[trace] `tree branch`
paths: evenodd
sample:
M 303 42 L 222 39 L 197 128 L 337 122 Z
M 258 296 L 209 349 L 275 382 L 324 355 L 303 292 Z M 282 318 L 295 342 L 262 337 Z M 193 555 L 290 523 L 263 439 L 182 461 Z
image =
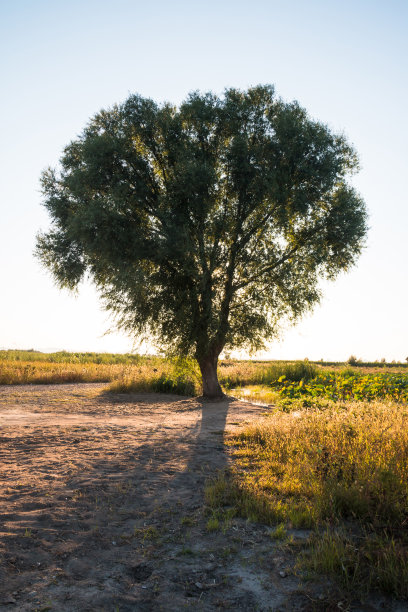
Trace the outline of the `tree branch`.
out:
M 303 246 L 299 244 L 294 247 L 277 261 L 273 264 L 265 267 L 245 281 L 233 287 L 234 292 L 246 287 L 253 282 L 268 272 L 272 271 L 286 261 L 295 254 L 297 250 Z
M 238 246 L 240 250 L 241 249 L 247 244 L 252 237 L 260 228 L 264 226 L 271 217 L 277 208 L 277 203 L 262 219 L 259 223 L 252 228 L 246 235 L 244 235 Z

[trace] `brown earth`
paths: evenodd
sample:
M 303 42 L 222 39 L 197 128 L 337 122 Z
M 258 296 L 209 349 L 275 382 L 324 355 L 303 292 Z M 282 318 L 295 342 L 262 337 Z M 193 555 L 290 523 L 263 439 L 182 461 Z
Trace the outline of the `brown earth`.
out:
M 237 518 L 222 522 L 220 530 L 208 531 L 209 516 L 204 500 L 205 481 L 228 465 L 230 459 L 222 437 L 250 420 L 261 418 L 264 408 L 230 398 L 216 403 L 157 394 L 113 395 L 105 393 L 105 384 L 42 385 L 0 387 L 0 609 L 14 611 L 178 611 L 186 609 L 207 610 L 356 610 L 405 609 L 378 598 L 373 605 L 347 605 L 328 583 L 303 583 L 293 570 L 295 548 L 272 540 L 269 535 L 270 528 Z M 307 533 L 292 531 L 295 543 L 303 541 Z

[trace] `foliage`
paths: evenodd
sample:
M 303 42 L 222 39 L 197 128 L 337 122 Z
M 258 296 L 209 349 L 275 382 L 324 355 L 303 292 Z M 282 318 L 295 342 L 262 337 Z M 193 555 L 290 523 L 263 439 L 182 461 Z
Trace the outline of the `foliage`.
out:
M 308 381 L 316 376 L 317 372 L 317 367 L 309 362 L 303 361 L 298 361 L 298 362 L 279 364 L 279 363 L 270 365 L 263 371 L 259 381 L 260 384 L 265 384 L 272 383 L 284 377 L 286 380 L 294 382 Z
M 306 361 L 300 361 L 296 362 L 267 362 L 250 364 L 250 362 L 224 363 L 220 369 L 219 378 L 222 385 L 227 389 L 231 389 L 238 386 L 254 385 L 255 384 L 264 385 L 272 383 L 284 376 L 286 380 L 295 381 L 305 381 L 309 380 L 315 376 L 317 372 L 317 367 Z
M 132 378 L 124 376 L 113 382 L 109 387 L 109 391 L 115 393 L 157 392 L 158 393 L 171 393 L 188 396 L 192 396 L 197 395 L 198 389 L 195 381 L 185 375 L 180 375 L 174 372 L 166 373 L 146 378 L 142 377 Z
M 408 375 L 404 373 L 388 373 L 365 374 L 356 372 L 352 370 L 337 371 L 320 371 L 316 377 L 306 382 L 294 382 L 284 376 L 271 383 L 272 388 L 278 392 L 280 396 L 292 398 L 310 398 L 323 397 L 333 400 L 346 400 L 350 399 L 361 400 L 389 399 L 406 402 L 408 401 Z
M 36 254 L 52 273 L 59 286 L 75 289 L 86 273 L 93 279 L 107 309 L 116 317 L 118 326 L 134 335 L 148 334 L 175 354 L 197 358 L 200 365 L 205 394 L 220 394 L 216 371 L 218 356 L 224 348 L 242 347 L 259 348 L 265 338 L 273 337 L 283 316 L 295 321 L 319 300 L 318 280 L 322 276 L 334 279 L 339 272 L 351 268 L 361 251 L 366 231 L 366 213 L 363 201 L 347 183 L 346 176 L 357 168 L 356 154 L 342 135 L 332 134 L 326 126 L 310 119 L 297 102 L 285 103 L 276 97 L 271 86 L 259 86 L 244 92 L 229 88 L 221 99 L 213 94 L 192 93 L 178 109 L 167 103 L 161 106 L 134 94 L 123 104 L 100 112 L 92 119 L 79 138 L 66 146 L 59 171 L 48 169 L 42 176 L 44 203 L 52 219 L 52 230 L 38 236 Z
M 211 508 L 231 506 L 243 516 L 272 526 L 277 525 L 316 528 L 307 553 L 302 560 L 303 566 L 339 576 L 346 586 L 355 589 L 377 588 L 397 596 L 407 597 L 408 540 L 403 526 L 408 519 L 408 408 L 394 403 L 383 404 L 378 402 L 341 404 L 332 402 L 324 409 L 311 409 L 289 414 L 283 411 L 276 411 L 262 424 L 250 426 L 228 439 L 233 459 L 229 473 L 222 475 L 207 486 L 206 499 Z

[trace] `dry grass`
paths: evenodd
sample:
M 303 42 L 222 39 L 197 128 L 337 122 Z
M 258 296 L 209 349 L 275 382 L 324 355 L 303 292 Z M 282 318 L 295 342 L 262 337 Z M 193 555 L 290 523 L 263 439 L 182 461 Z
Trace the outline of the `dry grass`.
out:
M 122 385 L 124 391 L 134 389 L 125 387 L 134 384 L 139 386 L 137 390 L 146 391 L 152 391 L 155 381 L 162 376 L 168 376 L 174 369 L 172 363 L 161 358 L 155 357 L 123 356 L 96 354 L 75 354 L 63 353 L 47 355 L 38 353 L 33 360 L 33 355 L 28 352 L 16 351 L 14 356 L 0 356 L 0 384 L 53 384 L 77 382 L 90 383 L 95 382 L 112 382 L 118 386 Z M 30 356 L 30 361 L 24 358 Z M 118 357 L 123 357 L 122 362 Z
M 181 372 L 175 367 L 170 364 L 164 363 L 162 368 L 155 368 L 153 372 L 150 367 L 141 367 L 123 372 L 109 387 L 109 391 L 114 393 L 147 392 L 172 393 L 188 396 L 198 395 L 200 392 L 200 381 L 193 374 Z
M 207 487 L 207 501 L 211 507 L 232 506 L 244 517 L 270 525 L 283 524 L 290 527 L 303 527 L 317 529 L 308 551 L 300 562 L 309 568 L 338 576 L 347 588 L 361 589 L 378 588 L 399 597 L 408 597 L 408 538 L 405 531 L 408 517 L 408 406 L 394 403 L 358 403 L 336 404 L 331 402 L 324 408 L 291 412 L 275 411 L 265 424 L 251 426 L 228 440 L 233 456 L 231 473 L 222 476 Z
M 121 375 L 124 367 L 120 365 L 59 363 L 32 361 L 6 361 L 4 360 L 0 362 L 0 384 L 47 384 L 79 382 L 108 382 Z
M 174 392 L 190 395 L 200 394 L 201 390 L 201 383 L 197 365 L 193 360 L 177 360 L 154 356 L 143 356 L 135 354 L 75 353 L 62 352 L 47 354 L 31 350 L 27 351 L 0 351 L 0 384 L 54 384 L 72 382 L 113 382 L 111 389 L 116 392 L 155 391 Z M 308 379 L 317 372 L 326 369 L 325 365 L 306 362 L 280 362 L 222 360 L 219 364 L 219 380 L 227 393 L 236 387 L 269 384 L 284 374 L 288 380 Z M 336 364 L 339 369 L 342 364 Z
M 176 392 L 188 395 L 200 394 L 201 390 L 200 377 L 196 363 L 192 360 L 173 360 L 154 356 L 118 355 L 91 353 L 64 353 L 44 354 L 31 351 L 0 351 L 0 384 L 54 384 L 72 382 L 112 382 L 111 389 L 114 392 L 162 391 L 167 392 Z M 219 362 L 219 377 L 221 383 L 227 391 L 234 385 L 260 384 L 266 381 L 269 372 L 277 366 L 270 362 L 230 361 Z

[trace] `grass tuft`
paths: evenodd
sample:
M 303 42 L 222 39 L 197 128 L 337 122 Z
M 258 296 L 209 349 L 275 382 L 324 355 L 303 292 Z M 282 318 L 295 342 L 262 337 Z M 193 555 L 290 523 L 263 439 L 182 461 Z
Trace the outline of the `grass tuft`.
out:
M 378 590 L 386 594 L 403 599 L 408 599 L 408 563 L 406 546 L 391 537 L 372 534 L 366 534 L 357 547 L 355 538 L 346 532 L 337 533 L 326 531 L 322 534 L 314 535 L 311 540 L 309 549 L 300 555 L 298 561 L 298 568 L 306 569 L 315 573 L 322 573 L 338 580 L 345 590 L 350 593 L 355 591 L 365 594 L 374 590 Z

